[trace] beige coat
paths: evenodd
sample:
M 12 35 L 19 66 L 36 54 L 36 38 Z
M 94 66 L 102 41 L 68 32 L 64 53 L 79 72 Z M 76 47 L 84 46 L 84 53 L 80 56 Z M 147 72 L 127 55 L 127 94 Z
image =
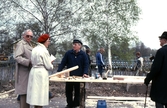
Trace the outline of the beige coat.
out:
M 27 94 L 27 88 L 29 73 L 31 68 L 30 63 L 31 56 L 31 52 L 33 48 L 32 45 L 31 45 L 28 43 L 23 39 L 24 40 L 19 41 L 16 46 L 16 48 L 14 52 L 14 58 L 16 61 L 16 66 L 15 81 L 15 93 L 18 94 Z

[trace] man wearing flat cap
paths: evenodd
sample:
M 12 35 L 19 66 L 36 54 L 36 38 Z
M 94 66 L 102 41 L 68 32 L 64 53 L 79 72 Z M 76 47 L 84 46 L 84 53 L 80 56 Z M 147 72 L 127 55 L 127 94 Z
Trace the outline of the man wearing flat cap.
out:
M 161 36 L 159 36 L 161 48 L 157 50 L 153 63 L 151 67 L 150 73 L 148 73 L 144 81 L 144 83 L 147 87 L 148 86 L 150 81 L 152 81 L 150 94 L 151 100 L 153 100 L 155 102 L 156 108 L 164 108 L 165 105 L 165 108 L 167 108 L 167 32 L 165 32 L 167 31 L 163 32 Z
M 57 72 L 58 72 L 62 71 L 65 67 L 66 65 L 67 67 L 68 68 L 72 68 L 70 67 L 78 66 L 79 68 L 70 72 L 70 76 L 76 76 L 87 77 L 88 71 L 88 60 L 87 56 L 85 52 L 81 50 L 82 44 L 81 40 L 75 39 L 73 41 L 72 47 L 73 45 L 73 49 L 66 52 L 61 62 L 61 63 L 58 68 Z M 78 82 L 66 82 L 65 92 L 66 96 L 67 105 L 66 108 L 75 108 L 80 106 L 80 102 L 79 102 L 81 97 L 80 94 L 80 83 Z M 74 94 L 74 98 L 73 99 L 73 94 Z M 74 93 L 73 92 L 74 90 Z

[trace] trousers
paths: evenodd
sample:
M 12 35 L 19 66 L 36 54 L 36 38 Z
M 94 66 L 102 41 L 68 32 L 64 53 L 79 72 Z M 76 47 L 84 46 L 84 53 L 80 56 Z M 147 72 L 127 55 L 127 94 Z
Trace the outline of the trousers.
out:
M 26 103 L 26 94 L 24 95 L 20 95 L 20 108 L 30 108 L 30 105 Z

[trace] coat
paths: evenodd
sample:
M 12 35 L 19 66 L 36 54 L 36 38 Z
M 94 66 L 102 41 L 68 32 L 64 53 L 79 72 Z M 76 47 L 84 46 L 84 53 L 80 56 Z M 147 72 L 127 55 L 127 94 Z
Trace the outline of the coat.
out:
M 77 66 L 77 64 L 79 68 L 70 72 L 70 76 L 83 76 L 83 74 L 88 74 L 88 68 L 89 64 L 88 62 L 88 58 L 85 52 L 81 50 L 76 54 L 74 50 L 73 49 L 68 51 L 67 51 L 64 56 L 58 68 L 57 72 L 59 72 L 63 70 L 66 65 L 68 69 L 69 68 L 72 68 L 70 67 Z
M 156 102 L 161 103 L 167 104 L 167 45 L 164 46 L 158 50 L 155 56 L 155 58 L 151 67 L 151 69 L 150 73 L 147 74 L 146 79 L 146 80 L 150 81 L 152 80 L 150 95 L 151 99 Z
M 20 41 L 16 44 L 16 48 L 14 52 L 14 58 L 16 61 L 16 65 L 15 80 L 15 93 L 18 94 L 26 94 L 27 92 L 27 88 L 29 73 L 31 68 L 30 63 L 31 56 L 31 52 L 33 48 L 32 45 L 27 42 L 24 39 Z
M 101 66 L 105 65 L 104 61 L 103 60 L 102 54 L 99 52 L 97 52 L 96 55 L 96 65 L 100 65 Z
M 29 105 L 44 106 L 49 104 L 49 75 L 48 70 L 52 70 L 53 68 L 53 67 L 50 55 L 48 51 L 44 45 L 39 43 L 39 45 L 38 45 L 32 50 L 32 54 L 31 58 L 32 66 L 29 76 L 27 92 L 27 103 L 31 104 Z

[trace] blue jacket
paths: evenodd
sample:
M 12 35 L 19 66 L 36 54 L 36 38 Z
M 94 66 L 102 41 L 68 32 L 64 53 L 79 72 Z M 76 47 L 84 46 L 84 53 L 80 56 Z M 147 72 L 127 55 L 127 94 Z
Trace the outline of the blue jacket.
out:
M 96 55 L 96 65 L 102 65 L 100 66 L 105 65 L 103 60 L 102 55 L 100 52 L 97 52 Z
M 83 74 L 88 74 L 88 65 L 89 67 L 88 59 L 86 53 L 81 50 L 77 53 L 75 53 L 75 52 L 72 48 L 72 50 L 67 51 L 64 56 L 61 62 L 61 63 L 58 68 L 57 72 L 59 72 L 63 70 L 66 65 L 67 67 L 67 69 L 73 67 L 77 65 L 79 66 L 79 68 L 70 72 L 70 76 L 74 76 L 72 75 L 79 76 L 83 76 Z

